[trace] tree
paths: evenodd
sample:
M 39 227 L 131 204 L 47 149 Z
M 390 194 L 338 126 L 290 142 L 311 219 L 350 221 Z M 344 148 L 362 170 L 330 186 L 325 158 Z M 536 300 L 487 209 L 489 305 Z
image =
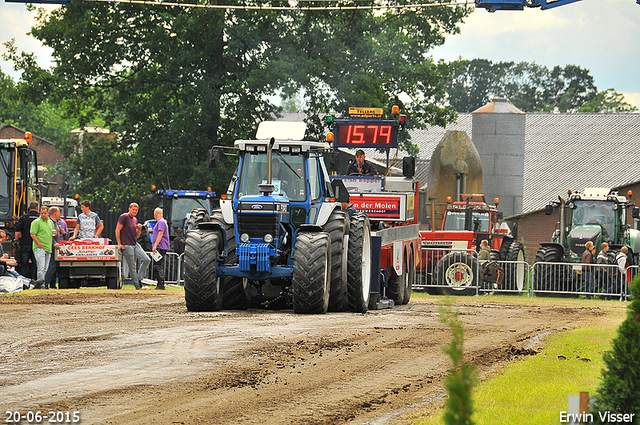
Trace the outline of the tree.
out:
M 577 110 L 580 112 L 607 113 L 620 113 L 637 112 L 638 108 L 628 103 L 624 99 L 624 95 L 615 91 L 612 87 L 608 89 L 597 93 L 593 99 L 582 106 Z
M 388 110 L 392 104 L 399 103 L 415 123 L 443 125 L 454 118 L 454 112 L 433 103 L 443 93 L 442 78 L 449 68 L 428 58 L 428 49 L 444 42 L 444 34 L 458 32 L 457 24 L 472 10 L 463 7 L 338 11 L 266 11 L 191 9 L 139 5 L 74 2 L 47 15 L 41 14 L 32 34 L 52 49 L 56 67 L 49 72 L 39 69 L 28 55 L 13 53 L 12 58 L 25 74 L 25 82 L 43 97 L 65 105 L 68 116 L 77 117 L 81 124 L 99 115 L 118 137 L 106 146 L 93 145 L 95 152 L 83 151 L 75 161 L 85 190 L 106 199 L 118 200 L 141 196 L 152 183 L 173 187 L 213 187 L 218 191 L 225 190 L 236 162 L 226 162 L 226 172 L 210 173 L 206 168 L 206 152 L 213 144 L 230 145 L 234 139 L 251 137 L 259 121 L 272 117 L 279 109 L 268 100 L 279 91 L 286 97 L 303 92 L 307 112 L 311 112 L 308 137 L 324 138 L 323 116 L 330 112 L 345 112 L 348 106 L 381 106 Z M 399 100 L 403 94 L 411 100 L 406 106 Z M 105 163 L 99 167 L 88 160 Z
M 631 285 L 631 295 L 633 300 L 627 308 L 627 317 L 618 329 L 617 335 L 613 341 L 612 349 L 602 356 L 606 367 L 602 372 L 602 381 L 597 392 L 597 403 L 596 410 L 603 413 L 607 411 L 613 413 L 634 414 L 633 424 L 640 424 L 640 399 L 638 395 L 640 391 L 640 364 L 638 360 L 640 356 L 640 275 L 637 275 Z M 600 416 L 596 411 L 593 418 L 600 421 Z
M 45 101 L 34 103 L 26 96 L 20 84 L 16 84 L 12 78 L 0 71 L 0 124 L 13 124 L 48 140 L 57 145 L 62 144 L 68 136 L 68 132 L 74 127 L 76 121 L 63 118 L 63 113 L 57 106 Z
M 595 98 L 597 90 L 589 71 L 574 65 L 568 65 L 564 67 L 557 66 L 552 69 L 532 63 L 499 62 L 495 63 L 485 59 L 463 60 L 461 59 L 450 64 L 453 77 L 447 84 L 446 97 L 450 105 L 458 112 L 470 112 L 484 105 L 496 96 L 509 98 L 515 105 L 526 112 L 577 112 L 579 108 Z

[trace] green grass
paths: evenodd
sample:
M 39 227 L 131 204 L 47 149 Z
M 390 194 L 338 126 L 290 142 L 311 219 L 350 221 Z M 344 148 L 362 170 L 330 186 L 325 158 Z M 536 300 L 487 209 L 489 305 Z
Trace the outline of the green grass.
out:
M 601 371 L 603 366 L 602 354 L 610 348 L 612 339 L 616 334 L 616 330 L 624 318 L 624 310 L 618 306 L 614 306 L 606 317 L 593 324 L 591 328 L 582 328 L 551 335 L 546 339 L 543 350 L 538 354 L 510 365 L 494 378 L 483 382 L 474 390 L 474 420 L 477 425 L 546 424 L 559 424 L 559 412 L 567 410 L 568 395 L 578 395 L 580 391 L 587 391 L 593 395 L 600 382 Z M 442 413 L 439 412 L 432 416 L 414 422 L 423 425 L 442 423 Z

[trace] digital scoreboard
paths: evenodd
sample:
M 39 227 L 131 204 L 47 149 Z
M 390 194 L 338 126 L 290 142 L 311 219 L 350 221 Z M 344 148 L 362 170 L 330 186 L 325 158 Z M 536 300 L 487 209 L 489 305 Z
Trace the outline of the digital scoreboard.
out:
M 334 125 L 335 143 L 336 147 L 355 148 L 396 148 L 398 145 L 398 124 L 394 121 L 372 120 L 335 120 Z

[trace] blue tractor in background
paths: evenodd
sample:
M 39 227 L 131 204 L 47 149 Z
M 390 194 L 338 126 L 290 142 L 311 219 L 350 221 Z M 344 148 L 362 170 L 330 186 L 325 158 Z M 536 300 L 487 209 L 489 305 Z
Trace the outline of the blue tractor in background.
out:
M 208 214 L 216 207 L 215 199 L 216 195 L 209 187 L 207 191 L 159 189 L 152 185 L 152 194 L 149 195 L 147 201 L 151 203 L 159 199 L 161 200 L 160 206 L 162 207 L 165 220 L 167 221 L 171 239 L 179 234 L 181 229 L 185 235 L 188 231 L 188 224 L 193 210 L 199 210 L 201 215 Z M 153 240 L 153 230 L 156 224 L 155 218 L 145 221 L 144 225 L 145 231 L 141 232 L 142 245 L 145 250 L 150 251 Z

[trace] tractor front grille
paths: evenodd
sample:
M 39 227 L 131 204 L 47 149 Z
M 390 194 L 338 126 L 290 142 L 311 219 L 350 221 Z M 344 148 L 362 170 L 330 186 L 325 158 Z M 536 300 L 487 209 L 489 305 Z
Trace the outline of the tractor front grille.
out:
M 242 213 L 238 215 L 238 230 L 239 236 L 246 232 L 250 238 L 258 238 L 262 239 L 266 234 L 271 234 L 274 238 L 277 237 L 278 223 L 277 214 L 273 213 L 269 214 L 260 214 Z

